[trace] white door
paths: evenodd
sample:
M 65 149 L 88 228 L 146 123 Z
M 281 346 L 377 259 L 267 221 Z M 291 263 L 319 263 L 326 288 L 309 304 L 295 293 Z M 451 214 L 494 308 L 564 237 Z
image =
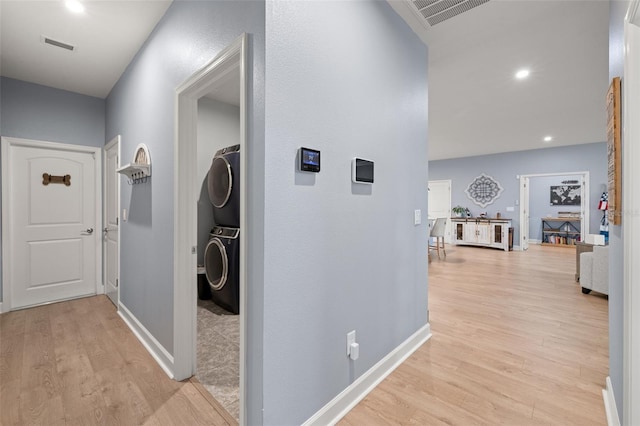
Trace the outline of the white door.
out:
M 428 181 L 428 218 L 431 220 L 441 217 L 451 218 L 451 180 L 442 180 L 440 181 Z M 445 240 L 447 243 L 451 243 L 451 231 L 450 220 L 448 220 L 445 235 Z
M 520 195 L 521 193 L 520 201 L 521 205 L 520 212 L 520 242 L 521 250 L 528 250 L 529 244 L 529 231 L 530 227 L 529 220 L 530 219 L 529 212 L 529 177 L 520 177 Z
M 119 297 L 119 208 L 120 179 L 116 170 L 119 168 L 119 160 L 120 138 L 119 136 L 110 141 L 105 147 L 104 164 L 104 175 L 103 180 L 104 184 L 103 215 L 104 226 L 102 230 L 103 236 L 103 281 L 105 285 L 105 293 L 117 308 Z
M 4 201 L 8 199 L 9 254 L 10 260 L 4 266 L 9 268 L 8 274 L 10 290 L 10 305 L 12 309 L 83 296 L 96 293 L 97 273 L 96 253 L 99 249 L 96 214 L 96 200 L 100 192 L 96 185 L 96 152 L 91 148 L 68 145 L 11 139 L 8 158 L 3 162 L 3 168 L 8 167 L 9 182 L 3 182 Z

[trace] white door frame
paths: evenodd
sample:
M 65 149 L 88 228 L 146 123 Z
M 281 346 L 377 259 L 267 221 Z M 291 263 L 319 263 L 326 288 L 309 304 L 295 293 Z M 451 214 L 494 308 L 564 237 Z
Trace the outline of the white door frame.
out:
M 218 54 L 215 58 L 180 85 L 176 91 L 175 143 L 174 230 L 174 375 L 176 380 L 182 380 L 196 373 L 197 316 L 197 294 L 196 290 L 197 274 L 197 201 L 200 186 L 197 181 L 197 104 L 199 99 L 207 94 L 230 72 L 240 72 L 240 196 L 241 200 L 240 217 L 240 352 L 239 368 L 240 374 L 239 398 L 240 408 L 240 426 L 245 424 L 246 349 L 247 285 L 247 243 L 250 232 L 246 213 L 247 199 L 247 145 L 248 35 L 244 33 L 230 45 Z
M 451 196 L 452 192 L 451 187 L 452 189 L 452 180 L 440 179 L 442 180 L 428 180 L 428 186 L 432 183 L 447 183 L 449 190 L 449 198 L 448 207 L 449 214 L 447 218 L 447 221 L 445 235 L 445 243 L 452 244 L 453 226 L 451 219 L 450 221 L 451 213 L 451 201 L 452 197 Z M 427 214 L 428 216 L 428 209 Z
M 525 205 L 524 200 L 529 198 L 529 185 L 525 186 L 525 182 L 531 178 L 540 177 L 567 176 L 580 176 L 581 180 L 581 241 L 584 241 L 586 236 L 589 232 L 590 220 L 590 190 L 589 186 L 590 180 L 590 173 L 587 171 L 579 171 L 575 172 L 547 173 L 519 175 L 520 182 L 519 231 L 519 245 L 521 251 L 525 245 L 524 236 L 522 231 L 525 215 Z M 529 233 L 527 229 L 527 234 Z
M 9 137 L 1 137 L 2 194 L 2 301 L 2 308 L 5 313 L 12 309 L 11 289 L 12 285 L 9 272 L 12 266 L 11 250 L 10 249 L 13 237 L 10 202 L 12 161 L 12 147 L 25 147 L 45 149 L 52 149 L 60 151 L 67 151 L 93 154 L 95 161 L 94 171 L 95 175 L 95 192 L 96 196 L 95 217 L 94 221 L 96 228 L 101 222 L 102 187 L 101 182 L 102 171 L 101 148 L 95 147 Z M 101 239 L 96 238 L 95 281 L 97 295 L 104 292 L 101 276 L 102 272 L 100 266 L 102 262 L 102 246 Z
M 623 262 L 624 276 L 623 283 L 624 317 L 623 346 L 623 425 L 636 425 L 640 424 L 640 350 L 640 290 L 638 286 L 640 279 L 640 266 L 637 261 L 640 250 L 640 192 L 637 187 L 640 180 L 640 171 L 637 167 L 640 161 L 640 124 L 637 119 L 640 109 L 640 80 L 637 76 L 640 71 L 640 0 L 633 0 L 628 9 L 624 25 L 624 74 L 622 84 L 623 140 L 623 171 L 622 218 L 624 230 L 623 239 Z
M 102 275 L 103 283 L 103 290 L 106 289 L 107 275 L 108 268 L 106 266 L 106 260 L 107 252 L 105 249 L 105 243 L 103 230 L 108 224 L 106 223 L 107 217 L 107 210 L 108 204 L 106 198 L 107 196 L 106 191 L 103 191 L 103 219 L 101 231 L 102 235 L 103 244 L 103 271 Z M 103 151 L 105 154 L 103 157 L 103 169 L 105 173 L 107 169 L 106 164 L 107 159 L 106 152 L 115 145 L 117 145 L 117 154 L 118 162 L 117 167 L 120 167 L 121 155 L 121 135 L 118 135 L 110 141 L 104 146 Z M 117 238 L 118 244 L 117 250 L 118 266 L 117 276 L 120 277 L 120 266 L 121 228 L 121 222 L 118 220 Z M 120 206 L 121 180 L 119 174 L 115 173 L 118 175 L 116 179 L 117 195 L 116 200 L 118 216 L 120 218 Z M 117 289 L 117 298 L 116 309 L 119 310 L 120 292 L 120 287 L 118 284 Z M 106 182 L 106 176 L 103 176 L 103 182 Z

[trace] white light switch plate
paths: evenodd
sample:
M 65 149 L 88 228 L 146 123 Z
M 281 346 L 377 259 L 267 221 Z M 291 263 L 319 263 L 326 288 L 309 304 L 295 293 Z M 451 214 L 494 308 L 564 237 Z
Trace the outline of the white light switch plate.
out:
M 420 209 L 416 209 L 414 212 L 414 225 L 418 225 L 421 224 L 421 211 Z
M 127 209 L 123 209 L 122 212 L 122 218 L 124 222 L 125 220 L 125 223 L 128 219 L 128 213 Z
M 354 330 L 348 333 L 347 334 L 347 356 L 349 356 L 351 352 L 351 344 L 356 343 L 356 331 Z

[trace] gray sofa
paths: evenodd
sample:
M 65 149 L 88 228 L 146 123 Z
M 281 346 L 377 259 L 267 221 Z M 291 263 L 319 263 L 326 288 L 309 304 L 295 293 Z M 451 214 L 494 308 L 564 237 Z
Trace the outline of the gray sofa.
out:
M 593 246 L 593 252 L 580 253 L 580 283 L 583 293 L 587 294 L 593 291 L 608 295 L 609 283 L 609 246 Z

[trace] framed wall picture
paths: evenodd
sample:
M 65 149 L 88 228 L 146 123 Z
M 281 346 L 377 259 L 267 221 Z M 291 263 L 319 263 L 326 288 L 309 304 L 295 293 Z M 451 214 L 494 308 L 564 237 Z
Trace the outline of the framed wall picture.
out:
M 558 185 L 556 186 L 550 186 L 550 206 L 581 206 L 581 185 Z
M 614 77 L 607 93 L 607 132 L 608 170 L 608 210 L 609 222 L 614 225 L 621 224 L 622 209 L 621 206 L 621 122 L 621 92 L 620 77 Z

